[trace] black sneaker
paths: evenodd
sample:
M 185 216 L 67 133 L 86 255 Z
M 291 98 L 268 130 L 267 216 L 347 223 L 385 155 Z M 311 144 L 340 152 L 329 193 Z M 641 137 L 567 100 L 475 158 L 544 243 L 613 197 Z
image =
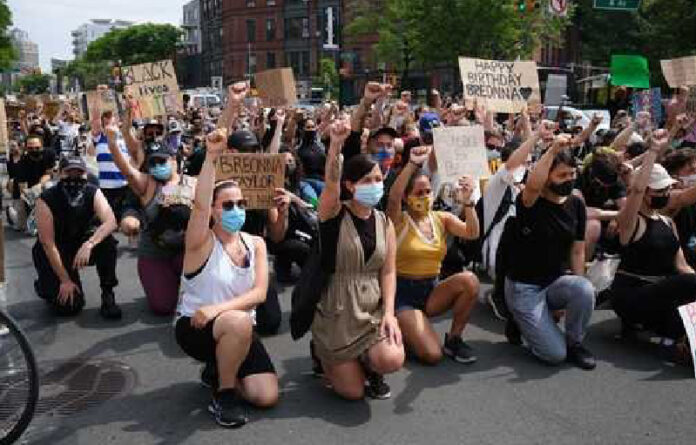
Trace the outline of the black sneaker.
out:
M 447 334 L 445 334 L 445 339 L 443 348 L 443 352 L 452 359 L 463 364 L 471 364 L 476 362 L 477 358 L 473 353 L 472 348 L 462 340 L 460 336 L 451 337 Z
M 596 361 L 594 355 L 589 351 L 580 343 L 576 343 L 567 347 L 567 355 L 566 360 L 569 362 L 574 364 L 580 368 L 586 370 L 591 370 L 595 369 L 596 365 Z
M 36 295 L 40 298 L 45 300 L 46 298 L 41 292 L 39 281 L 38 279 L 36 280 L 34 280 L 34 288 Z
M 208 406 L 209 412 L 213 414 L 217 423 L 221 426 L 229 428 L 239 428 L 248 422 L 248 418 L 244 406 L 244 402 L 234 389 L 227 389 L 216 393 Z
M 202 369 L 200 378 L 202 386 L 215 390 L 217 389 L 218 385 L 218 379 L 216 363 L 206 363 Z
M 103 291 L 102 296 L 102 304 L 100 310 L 100 314 L 104 319 L 115 320 L 120 320 L 122 317 L 122 312 L 120 308 L 115 301 L 115 297 L 113 291 Z
M 365 370 L 366 377 L 365 388 L 365 393 L 367 397 L 378 400 L 385 400 L 391 398 L 391 391 L 389 385 L 384 380 L 383 376 L 374 372 Z
M 310 340 L 310 353 L 312 361 L 312 373 L 314 377 L 319 378 L 324 378 L 324 371 L 321 362 L 318 358 L 315 353 L 315 349 L 314 342 Z
M 505 335 L 509 343 L 516 346 L 520 346 L 523 344 L 522 339 L 521 333 L 517 324 L 511 317 L 506 322 Z

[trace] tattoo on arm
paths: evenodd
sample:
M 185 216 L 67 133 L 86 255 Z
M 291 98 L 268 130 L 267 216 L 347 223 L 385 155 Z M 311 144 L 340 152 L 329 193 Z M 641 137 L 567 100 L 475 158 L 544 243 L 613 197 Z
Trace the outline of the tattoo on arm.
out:
M 339 182 L 340 178 L 340 162 L 338 156 L 332 155 L 328 162 L 328 166 L 327 177 L 330 182 Z

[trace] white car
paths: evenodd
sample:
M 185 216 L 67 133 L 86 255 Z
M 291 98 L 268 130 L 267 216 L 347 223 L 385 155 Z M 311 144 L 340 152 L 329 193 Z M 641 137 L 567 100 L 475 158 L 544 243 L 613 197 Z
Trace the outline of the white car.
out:
M 597 109 L 595 110 L 582 110 L 571 107 L 564 106 L 563 109 L 565 122 L 565 126 L 568 128 L 579 126 L 585 129 L 590 125 L 591 120 L 595 113 L 600 113 L 603 117 L 602 121 L 595 132 L 601 129 L 610 130 L 610 114 L 608 110 Z M 544 106 L 544 114 L 545 118 L 556 121 L 559 107 L 557 106 Z

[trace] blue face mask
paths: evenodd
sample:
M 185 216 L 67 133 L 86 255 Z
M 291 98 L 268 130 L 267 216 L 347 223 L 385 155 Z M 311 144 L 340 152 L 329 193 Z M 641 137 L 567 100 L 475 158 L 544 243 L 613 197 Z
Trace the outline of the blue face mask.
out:
M 390 152 L 386 146 L 378 146 L 378 152 L 371 155 L 372 159 L 377 163 L 378 163 L 383 173 L 386 173 L 390 169 L 393 162 L 394 154 L 393 152 Z
M 169 163 L 163 164 L 158 164 L 154 166 L 150 167 L 149 172 L 156 180 L 161 181 L 166 181 L 170 179 L 172 174 L 172 169 Z
M 354 194 L 354 198 L 358 203 L 371 208 L 376 206 L 380 201 L 384 193 L 384 187 L 383 182 L 375 182 L 377 183 L 365 184 L 361 184 L 357 185 Z
M 235 206 L 230 210 L 222 210 L 221 225 L 224 230 L 230 233 L 236 233 L 240 231 L 245 222 L 245 218 L 246 214 L 244 209 Z

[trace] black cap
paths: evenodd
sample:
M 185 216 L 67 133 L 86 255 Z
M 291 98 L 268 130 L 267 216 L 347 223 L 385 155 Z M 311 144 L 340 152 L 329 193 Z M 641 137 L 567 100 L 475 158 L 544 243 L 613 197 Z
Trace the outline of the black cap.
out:
M 247 130 L 242 130 L 232 133 L 228 138 L 227 143 L 227 147 L 231 149 L 236 149 L 240 151 L 249 151 L 257 149 L 259 147 L 259 143 L 255 135 L 251 132 Z
M 170 148 L 159 142 L 153 142 L 148 144 L 145 150 L 146 159 L 157 158 L 168 158 L 175 155 Z
M 157 120 L 155 119 L 151 119 L 147 121 L 144 124 L 143 128 L 145 129 L 149 127 L 155 127 L 159 129 L 159 130 L 163 132 L 164 130 L 164 125 Z
M 86 162 L 81 157 L 77 156 L 66 156 L 61 159 L 59 163 L 59 171 L 72 170 L 80 170 L 85 173 L 87 170 Z
M 379 136 L 383 134 L 387 134 L 393 138 L 397 138 L 399 135 L 397 131 L 393 128 L 388 126 L 385 126 L 378 129 L 372 131 L 369 136 L 369 139 L 377 138 Z

